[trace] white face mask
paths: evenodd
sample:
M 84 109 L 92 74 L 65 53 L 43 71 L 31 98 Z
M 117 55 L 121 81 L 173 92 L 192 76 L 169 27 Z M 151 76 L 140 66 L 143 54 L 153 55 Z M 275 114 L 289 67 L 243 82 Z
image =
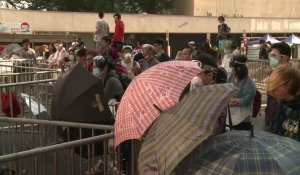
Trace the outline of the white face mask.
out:
M 191 90 L 193 90 L 199 87 L 202 87 L 204 85 L 202 79 L 199 77 L 198 76 L 194 77 L 191 81 L 190 91 Z
M 73 61 L 75 58 L 75 56 L 73 55 L 69 55 L 69 60 Z

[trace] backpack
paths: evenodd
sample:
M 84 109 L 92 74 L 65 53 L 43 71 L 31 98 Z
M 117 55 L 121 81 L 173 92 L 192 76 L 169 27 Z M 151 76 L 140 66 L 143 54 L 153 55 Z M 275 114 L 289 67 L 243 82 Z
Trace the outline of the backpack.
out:
M 116 77 L 121 83 L 124 90 L 125 91 L 129 85 L 132 79 L 130 78 L 128 74 L 124 73 L 121 73 L 117 72 L 116 75 L 111 75 L 107 77 L 104 84 L 105 84 L 108 79 L 112 77 Z
M 224 27 L 224 31 L 228 34 L 231 32 L 231 28 L 225 23 L 223 23 Z
M 128 74 L 121 73 L 117 73 L 117 77 L 120 81 L 124 90 L 125 91 L 129 85 L 132 79 L 130 78 Z

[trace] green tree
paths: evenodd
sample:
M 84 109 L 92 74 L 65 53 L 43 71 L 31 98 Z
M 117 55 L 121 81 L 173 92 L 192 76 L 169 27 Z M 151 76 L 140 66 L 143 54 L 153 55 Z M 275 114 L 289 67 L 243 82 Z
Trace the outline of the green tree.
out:
M 16 9 L 23 9 L 42 10 L 46 10 L 50 11 L 55 10 L 63 11 L 84 12 L 95 12 L 102 11 L 106 12 L 135 13 L 139 13 L 144 12 L 152 14 L 160 14 L 166 11 L 171 9 L 173 0 L 0 0 L 0 2 L 4 3 Z

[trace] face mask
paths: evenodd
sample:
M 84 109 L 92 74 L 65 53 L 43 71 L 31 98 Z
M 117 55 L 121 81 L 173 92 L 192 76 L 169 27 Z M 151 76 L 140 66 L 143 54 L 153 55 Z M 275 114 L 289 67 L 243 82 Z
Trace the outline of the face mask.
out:
M 271 67 L 275 67 L 278 66 L 279 62 L 278 59 L 272 58 L 274 57 L 270 57 L 270 65 Z
M 100 72 L 99 68 L 93 68 L 93 75 L 96 77 L 100 77 L 101 76 L 101 72 Z
M 75 56 L 73 55 L 69 55 L 69 58 L 72 62 L 74 60 Z
M 198 76 L 194 77 L 191 81 L 190 91 L 191 90 L 193 90 L 204 85 L 202 79 L 199 77 Z
M 224 54 L 227 55 L 231 54 L 232 53 L 231 50 L 228 49 L 224 49 Z

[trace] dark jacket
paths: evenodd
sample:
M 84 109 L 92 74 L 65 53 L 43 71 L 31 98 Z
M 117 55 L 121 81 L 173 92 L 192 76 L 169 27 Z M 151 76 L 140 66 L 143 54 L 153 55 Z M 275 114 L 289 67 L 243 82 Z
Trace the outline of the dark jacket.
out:
M 268 50 L 266 46 L 261 46 L 260 50 L 259 51 L 259 59 L 262 59 L 267 60 L 268 58 L 268 54 L 269 54 Z
M 157 54 L 155 58 L 160 62 L 163 62 L 171 60 L 170 59 L 170 58 L 165 52 L 161 52 L 163 53 Z
M 299 126 L 300 118 L 300 95 L 296 97 L 295 98 L 295 99 L 289 102 L 281 101 L 279 105 L 279 110 L 278 114 L 274 120 L 274 122 L 273 129 L 276 134 L 292 138 L 297 140 L 300 141 L 300 130 Z M 297 128 L 298 126 L 298 130 L 297 132 Z
M 124 90 L 122 84 L 118 78 L 118 77 L 115 70 L 110 70 L 106 76 L 104 80 L 104 94 L 106 97 L 106 99 L 110 99 L 109 100 L 113 98 L 117 99 L 119 101 L 121 98 L 124 92 Z

